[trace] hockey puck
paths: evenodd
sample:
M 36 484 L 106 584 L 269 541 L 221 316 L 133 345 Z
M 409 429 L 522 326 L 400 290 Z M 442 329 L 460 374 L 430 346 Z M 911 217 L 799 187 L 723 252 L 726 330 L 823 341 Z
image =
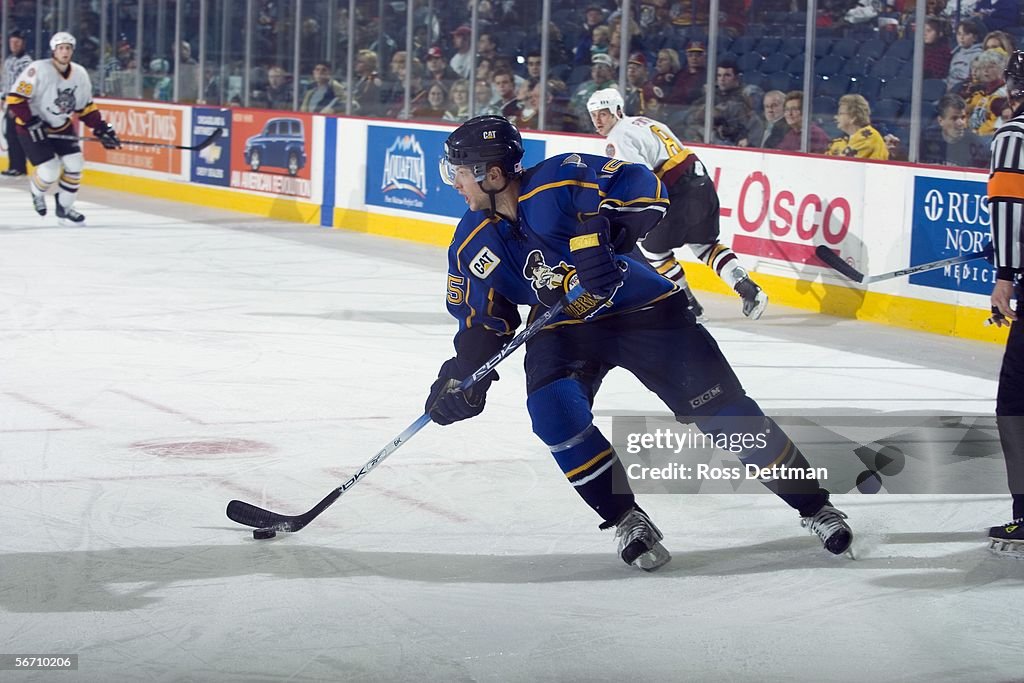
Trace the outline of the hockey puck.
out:
M 252 532 L 254 539 L 263 540 L 274 538 L 276 535 L 276 531 L 271 528 L 262 528 L 260 529 L 256 529 Z

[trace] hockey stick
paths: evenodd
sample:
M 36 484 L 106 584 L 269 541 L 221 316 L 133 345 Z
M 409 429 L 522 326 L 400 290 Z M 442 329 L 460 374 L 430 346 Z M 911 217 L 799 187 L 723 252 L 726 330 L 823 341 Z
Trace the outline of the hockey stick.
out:
M 993 249 L 990 243 L 980 251 L 963 254 L 957 256 L 918 265 L 883 274 L 866 276 L 843 260 L 837 253 L 824 245 L 819 245 L 815 251 L 816 256 L 827 265 L 849 279 L 859 283 L 867 284 L 926 271 L 950 265 L 967 262 L 981 258 L 991 259 L 993 253 Z
M 415 421 L 380 450 L 343 484 L 331 492 L 312 508 L 301 515 L 287 515 L 273 512 L 239 500 L 230 500 L 225 514 L 233 521 L 262 530 L 297 532 L 311 522 L 381 462 L 393 453 L 431 421 L 428 413 L 424 413 Z M 467 389 L 486 377 L 497 365 L 538 332 L 552 319 L 587 293 L 578 285 L 525 328 L 469 377 L 462 381 L 459 388 Z M 620 268 L 625 264 L 620 261 Z
M 212 134 L 198 143 L 190 146 L 169 144 L 130 140 L 121 140 L 122 145 L 131 145 L 155 148 L 176 149 L 190 151 L 199 151 L 209 146 L 219 139 L 223 134 L 223 128 L 217 128 Z M 71 135 L 54 134 L 46 136 L 50 139 L 70 141 L 100 142 L 100 139 L 96 137 L 82 137 Z

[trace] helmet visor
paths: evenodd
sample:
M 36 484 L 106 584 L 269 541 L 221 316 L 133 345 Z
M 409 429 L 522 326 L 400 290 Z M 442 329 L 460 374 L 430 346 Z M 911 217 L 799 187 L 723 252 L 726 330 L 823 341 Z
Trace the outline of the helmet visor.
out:
M 486 176 L 486 164 L 480 164 L 461 166 L 456 166 L 450 163 L 446 157 L 441 157 L 439 161 L 439 171 L 442 181 L 449 186 L 453 186 L 460 168 L 465 169 L 464 175 L 469 175 L 478 183 L 483 181 Z

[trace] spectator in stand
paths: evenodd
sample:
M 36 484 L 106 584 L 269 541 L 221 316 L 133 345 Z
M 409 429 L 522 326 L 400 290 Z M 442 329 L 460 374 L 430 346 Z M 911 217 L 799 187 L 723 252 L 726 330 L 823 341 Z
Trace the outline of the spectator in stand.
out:
M 643 91 L 649 80 L 649 75 L 646 56 L 641 52 L 634 52 L 629 58 L 627 65 L 627 89 L 624 98 L 626 116 L 645 116 L 645 106 Z
M 411 113 L 411 118 L 419 120 L 433 120 L 438 121 L 443 120 L 448 110 L 448 93 L 442 81 L 433 80 L 426 88 L 426 96 Z
M 674 103 L 673 96 L 675 92 L 676 82 L 680 75 L 681 67 L 678 52 L 671 48 L 664 48 L 658 51 L 655 66 L 655 73 L 651 84 L 660 89 L 663 94 Z
M 345 86 L 332 78 L 332 67 L 328 62 L 320 61 L 315 65 L 312 73 L 313 77 L 313 85 L 305 94 L 300 105 L 300 111 L 325 114 L 344 113 L 346 100 Z
M 199 98 L 199 66 L 197 61 L 193 58 L 191 45 L 186 41 L 181 41 L 179 45 L 179 93 L 177 101 L 185 103 L 195 103 Z
M 924 57 L 923 74 L 925 79 L 946 79 L 948 75 L 952 53 L 950 46 L 947 29 L 949 24 L 943 19 L 938 17 L 930 16 L 925 18 L 924 41 Z
M 493 90 L 490 83 L 478 78 L 475 83 L 475 115 L 479 116 L 486 115 L 501 115 L 499 108 L 494 104 Z
M 743 146 L 749 146 L 752 139 L 756 140 L 761 128 L 759 120 L 754 116 L 748 99 L 743 95 L 742 76 L 735 61 L 730 59 L 723 59 L 718 63 L 716 71 L 716 91 L 714 99 L 713 122 L 713 139 L 716 144 Z M 704 131 L 705 110 L 708 98 L 702 97 L 686 112 L 686 131 L 683 139 L 702 140 Z
M 456 122 L 463 122 L 469 119 L 469 84 L 467 79 L 459 79 L 453 84 L 449 94 L 450 100 L 450 105 L 448 110 L 442 120 Z
M 476 81 L 479 82 L 483 81 L 491 87 L 494 72 L 493 59 L 491 58 L 478 56 L 476 64 Z M 497 96 L 496 91 L 492 88 L 491 100 L 496 104 Z
M 509 118 L 509 121 L 519 129 L 539 129 L 539 106 L 541 94 L 539 80 L 531 86 L 527 87 L 525 93 L 520 93 L 519 102 L 520 106 L 514 117 Z
M 516 73 L 516 65 L 512 57 L 507 55 L 498 55 L 494 61 L 494 71 L 505 70 L 512 74 L 515 85 L 517 91 L 526 84 L 526 79 Z
M 590 63 L 593 29 L 598 26 L 606 23 L 606 17 L 604 9 L 598 5 L 592 4 L 586 8 L 584 16 L 583 28 L 580 39 L 574 50 L 573 66 L 581 66 Z
M 1004 30 L 1018 26 L 1020 21 L 1020 7 L 1019 0 L 979 0 L 975 6 L 975 17 L 981 19 L 989 31 Z
M 277 65 L 272 65 L 267 72 L 267 78 L 268 80 L 265 92 L 268 107 L 272 109 L 283 110 L 291 110 L 293 90 L 291 82 L 283 68 Z
M 534 84 L 541 79 L 542 56 L 539 50 L 530 49 L 526 56 L 526 62 L 527 80 Z
M 409 65 L 410 83 L 410 95 L 408 111 L 412 112 L 422 105 L 426 98 L 426 91 L 423 85 L 423 78 L 424 68 L 422 62 L 416 58 L 412 58 Z M 384 115 L 387 118 L 405 118 L 404 100 L 405 96 L 404 86 L 406 70 L 406 62 L 404 58 L 398 65 L 397 82 L 399 89 L 393 93 L 393 99 L 387 104 Z
M 801 150 L 803 123 L 803 92 L 794 90 L 786 94 L 783 109 L 784 120 L 789 127 L 775 149 L 797 152 Z M 823 153 L 828 149 L 829 141 L 827 133 L 816 123 L 812 119 L 809 131 L 808 151 L 812 153 Z
M 590 59 L 597 54 L 609 54 L 610 44 L 611 28 L 608 24 L 603 24 L 592 28 L 592 37 L 589 52 Z M 611 55 L 614 61 L 615 55 Z
M 447 90 L 454 81 L 458 79 L 458 74 L 450 68 L 446 60 L 440 47 L 436 46 L 431 46 L 426 53 L 426 61 L 427 79 L 428 83 L 436 81 L 441 83 Z
M 383 77 L 380 92 L 380 104 L 378 111 L 383 113 L 390 109 L 396 101 L 401 102 L 404 97 L 404 77 L 400 77 L 400 73 L 404 74 L 406 60 L 408 53 L 404 51 L 395 51 L 391 57 L 387 75 Z
M 517 115 L 520 107 L 520 103 L 517 96 L 513 74 L 507 70 L 499 70 L 494 73 L 492 79 L 493 90 L 497 95 L 497 107 L 501 115 L 511 120 Z
M 456 52 L 451 58 L 449 62 L 450 68 L 463 79 L 469 79 L 471 71 L 471 64 L 473 56 L 471 50 L 471 38 L 472 30 L 469 26 L 463 25 L 455 29 L 451 34 L 453 46 Z
M 580 84 L 570 102 L 570 110 L 579 122 L 589 121 L 589 112 L 586 107 L 591 94 L 598 90 L 613 87 L 617 88 L 612 58 L 608 54 L 598 53 L 591 60 L 591 79 Z
M 947 92 L 957 92 L 971 79 L 971 64 L 976 56 L 980 54 L 983 50 L 981 43 L 986 32 L 984 27 L 977 19 L 970 18 L 962 20 L 956 30 L 957 47 L 953 49 L 947 80 Z
M 489 32 L 482 32 L 478 34 L 477 60 L 483 58 L 489 59 L 493 62 L 498 56 L 498 41 L 495 35 Z
M 939 100 L 938 107 L 937 125 L 930 126 L 924 131 L 920 159 L 924 163 L 963 167 L 984 168 L 988 166 L 989 158 L 989 143 L 969 129 L 967 125 L 966 102 L 956 94 L 947 94 Z
M 708 27 L 708 15 L 709 3 L 705 0 L 674 0 L 671 5 L 670 10 L 670 15 L 675 26 L 687 28 L 693 26 L 704 27 Z
M 1002 113 L 1008 102 L 1003 74 L 1008 58 L 1001 49 L 985 50 L 975 58 L 972 64 L 972 80 L 962 88 L 961 94 L 966 103 L 968 128 L 983 138 L 993 136 L 999 124 Z
M 692 41 L 687 45 L 685 53 L 687 64 L 676 75 L 674 84 L 669 96 L 669 101 L 674 104 L 689 106 L 701 97 L 707 80 L 706 51 L 703 43 L 699 41 Z
M 558 79 L 552 79 L 547 82 L 548 89 L 545 118 L 545 129 L 549 131 L 572 132 L 580 132 L 580 125 L 579 120 L 569 107 L 569 99 L 568 86 L 562 81 Z
M 772 90 L 765 93 L 762 99 L 762 106 L 764 117 L 764 128 L 760 139 L 752 142 L 752 146 L 764 148 L 777 148 L 782 139 L 789 128 L 784 116 L 785 93 L 778 90 Z
M 643 43 L 649 49 L 657 50 L 675 43 L 677 39 L 674 25 L 672 23 L 671 10 L 669 0 L 642 0 L 640 7 L 640 16 L 639 23 L 641 28 Z
M 355 80 L 353 91 L 354 103 L 358 105 L 357 114 L 364 116 L 379 116 L 380 110 L 382 81 L 378 74 L 378 57 L 375 51 L 367 49 L 362 49 L 357 52 L 353 69 Z
M 835 122 L 843 135 L 831 141 L 826 153 L 830 156 L 840 156 L 867 159 L 889 160 L 889 150 L 880 133 L 871 125 L 869 104 L 863 96 L 858 94 L 848 94 L 842 96 L 839 100 Z
M 992 31 L 985 35 L 982 45 L 984 50 L 995 49 L 1001 49 L 1008 55 L 1012 55 L 1015 50 L 1015 41 L 1012 35 L 1004 31 Z

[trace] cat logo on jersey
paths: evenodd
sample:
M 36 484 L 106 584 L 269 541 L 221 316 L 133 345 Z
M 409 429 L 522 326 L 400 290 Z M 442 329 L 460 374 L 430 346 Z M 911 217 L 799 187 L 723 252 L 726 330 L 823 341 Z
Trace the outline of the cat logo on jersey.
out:
M 71 114 L 75 108 L 75 91 L 76 87 L 74 86 L 64 89 L 57 89 L 57 97 L 52 101 L 57 110 L 49 109 L 49 113 L 59 116 Z
M 486 279 L 501 262 L 500 258 L 486 246 L 473 258 L 469 265 L 470 271 L 476 276 L 481 279 Z

